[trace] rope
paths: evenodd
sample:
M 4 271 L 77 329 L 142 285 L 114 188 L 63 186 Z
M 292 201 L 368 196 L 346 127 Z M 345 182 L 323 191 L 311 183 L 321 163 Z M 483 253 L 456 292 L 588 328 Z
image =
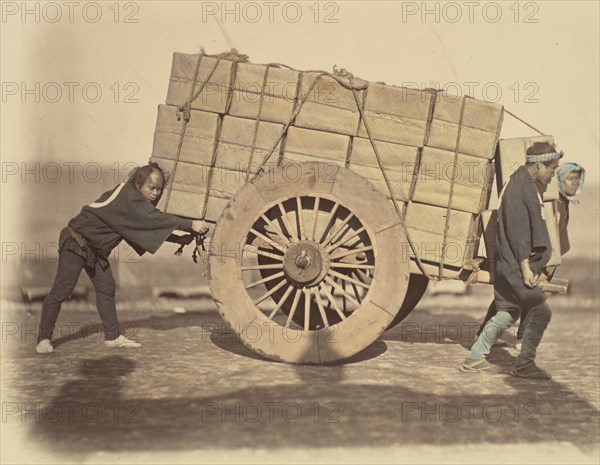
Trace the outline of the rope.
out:
M 176 152 L 176 154 L 172 171 L 173 179 L 175 174 L 179 159 L 181 150 L 184 140 L 187 124 L 191 117 L 191 103 L 202 59 L 204 55 L 201 53 L 198 58 L 191 87 L 190 88 L 188 99 L 184 104 L 179 106 L 177 112 L 177 120 L 180 121 L 183 113 L 183 126 L 180 135 Z M 168 207 L 172 189 L 169 189 L 165 201 L 165 211 Z
M 323 71 L 319 71 L 317 76 L 309 87 L 307 92 L 303 94 L 301 98 L 298 102 L 288 121 L 284 126 L 280 135 L 268 153 L 259 165 L 256 173 L 252 179 L 254 179 L 260 175 L 264 168 L 264 166 L 272 155 L 278 145 L 287 133 L 288 129 L 294 122 L 300 112 L 303 105 L 308 99 L 308 97 L 317 83 L 322 77 L 327 76 L 333 78 L 343 86 L 348 89 L 355 90 L 353 89 L 360 90 L 366 88 L 367 84 L 356 86 L 344 82 L 341 78 L 334 74 Z M 313 73 L 313 71 L 309 71 L 306 73 Z
M 541 135 L 546 135 L 546 134 L 534 127 L 522 119 L 518 117 L 514 114 L 506 109 L 504 109 L 505 112 L 511 116 L 527 126 L 537 132 Z
M 188 98 L 184 104 L 177 107 L 177 120 L 180 121 L 183 117 L 183 126 L 180 134 L 172 171 L 172 174 L 175 175 L 179 160 L 181 151 L 185 136 L 187 125 L 191 118 L 191 105 L 198 97 L 202 92 L 208 82 L 214 74 L 222 59 L 233 61 L 237 63 L 242 62 L 248 62 L 248 56 L 238 53 L 236 49 L 216 55 L 209 55 L 204 53 L 204 49 L 202 47 L 197 61 Z M 209 57 L 216 58 L 215 64 L 207 77 L 201 84 L 198 90 L 194 92 L 198 79 L 201 62 L 204 57 Z M 169 189 L 165 202 L 165 210 L 168 206 L 172 189 Z
M 465 95 L 462 101 L 458 125 L 457 138 L 455 149 L 452 174 L 453 179 L 451 179 L 448 205 L 446 215 L 445 224 L 439 268 L 439 277 L 442 279 L 444 267 L 444 261 L 446 254 L 447 243 L 450 221 L 452 201 L 453 200 L 454 188 L 456 182 L 455 178 L 459 152 L 460 142 L 463 124 L 463 120 L 466 101 L 469 96 Z
M 275 150 L 287 133 L 288 129 L 294 122 L 318 81 L 326 76 L 334 80 L 344 88 L 352 91 L 359 112 L 367 133 L 395 209 L 400 219 L 419 270 L 429 279 L 434 279 L 427 271 L 419 257 L 415 246 L 406 227 L 391 183 L 378 151 L 360 101 L 357 91 L 367 89 L 369 82 L 363 81 L 360 85 L 355 82 L 353 74 L 344 68 L 339 69 L 334 65 L 333 73 L 317 70 L 308 70 L 303 73 L 313 73 L 317 75 L 305 94 L 301 95 L 288 121 L 283 127 L 280 135 L 259 165 L 253 179 L 259 176 Z M 222 59 L 233 61 L 237 63 L 245 63 L 249 61 L 247 55 L 239 54 L 234 48 L 229 52 L 213 55 L 206 54 L 201 48 L 188 100 L 178 107 L 177 120 L 184 119 L 183 128 L 179 139 L 176 156 L 173 168 L 173 174 L 176 170 L 187 126 L 191 116 L 191 104 L 202 92 L 207 83 L 213 75 Z M 258 112 L 252 142 L 250 157 L 245 177 L 249 181 L 250 168 L 254 155 L 260 119 L 262 113 L 266 84 L 269 68 L 273 67 L 294 70 L 290 66 L 278 63 L 270 63 L 266 65 Z M 447 210 L 439 271 L 440 280 L 443 273 L 450 220 L 451 207 L 454 191 L 454 179 L 450 187 L 449 205 Z M 198 90 L 194 92 L 198 77 L 201 61 L 204 56 L 217 58 L 213 68 Z M 465 104 L 466 100 L 470 96 L 464 96 L 461 108 L 453 168 L 453 176 L 455 175 L 458 158 Z M 508 114 L 542 135 L 543 133 L 509 111 L 505 110 Z M 168 205 L 170 194 L 170 189 L 164 206 Z
M 357 91 L 353 89 L 353 94 L 362 120 L 364 125 L 372 147 L 374 151 L 380 170 L 383 176 L 391 198 L 392 202 L 400 220 L 410 247 L 412 251 L 419 269 L 428 279 L 433 280 L 423 265 L 419 257 L 415 246 L 411 238 L 403 219 L 402 214 L 398 205 L 397 200 L 394 194 L 393 188 L 386 171 L 378 151 L 369 126 L 364 114 L 362 106 L 360 103 Z
M 264 100 L 265 90 L 267 83 L 268 75 L 270 67 L 268 64 L 265 68 L 259 103 L 259 106 L 255 122 L 255 126 L 253 135 L 250 155 L 246 170 L 246 180 L 250 179 L 249 178 L 251 168 L 254 155 L 255 149 L 259 128 L 260 120 L 261 118 Z

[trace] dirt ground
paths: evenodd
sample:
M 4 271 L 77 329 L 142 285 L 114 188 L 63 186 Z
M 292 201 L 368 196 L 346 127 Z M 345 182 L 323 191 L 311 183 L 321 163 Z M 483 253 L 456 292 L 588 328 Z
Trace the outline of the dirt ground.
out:
M 598 302 L 598 262 L 593 261 L 570 276 L 573 283 L 570 296 L 552 296 L 553 319 L 538 352 L 538 363 L 553 373 L 552 381 L 528 381 L 505 374 L 462 374 L 458 369 L 491 298 L 490 286 L 471 286 L 467 295 L 427 294 L 413 314 L 399 326 L 384 333 L 375 343 L 345 363 L 326 366 L 293 366 L 265 360 L 242 345 L 235 334 L 227 330 L 209 299 L 151 299 L 122 289 L 118 297 L 120 322 L 126 333 L 143 344 L 141 350 L 105 349 L 95 308 L 90 302 L 72 301 L 64 305 L 58 327 L 55 354 L 40 357 L 33 348 L 41 304 L 3 300 L 2 361 L 2 463 L 148 463 L 333 462 L 356 463 L 538 463 L 599 463 L 600 337 Z M 495 347 L 490 359 L 509 371 L 517 353 L 512 347 Z M 510 345 L 514 332 L 503 337 Z

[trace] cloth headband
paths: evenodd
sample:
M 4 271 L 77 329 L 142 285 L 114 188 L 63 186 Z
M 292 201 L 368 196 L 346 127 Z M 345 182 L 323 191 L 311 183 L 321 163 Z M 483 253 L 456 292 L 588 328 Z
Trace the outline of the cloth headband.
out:
M 564 154 L 562 151 L 560 152 L 555 152 L 536 155 L 526 155 L 526 159 L 528 163 L 542 162 L 556 160 L 560 159 Z

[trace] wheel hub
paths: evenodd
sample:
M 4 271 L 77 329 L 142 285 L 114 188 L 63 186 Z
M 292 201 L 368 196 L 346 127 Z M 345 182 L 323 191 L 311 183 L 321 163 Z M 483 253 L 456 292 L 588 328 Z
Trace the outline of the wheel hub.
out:
M 305 285 L 318 283 L 322 278 L 324 274 L 324 251 L 319 247 L 318 243 L 311 241 L 300 241 L 289 246 L 284 257 L 283 270 L 287 277 L 296 283 Z

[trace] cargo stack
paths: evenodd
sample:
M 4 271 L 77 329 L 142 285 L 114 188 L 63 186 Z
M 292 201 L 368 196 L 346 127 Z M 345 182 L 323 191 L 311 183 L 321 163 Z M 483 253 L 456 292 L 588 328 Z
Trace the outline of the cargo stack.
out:
M 434 249 L 435 262 L 440 262 L 444 239 L 444 232 L 448 226 L 444 259 L 444 265 L 460 267 L 465 261 L 474 257 L 478 249 L 478 241 L 481 231 L 480 213 L 488 207 L 495 169 L 493 159 L 503 119 L 503 107 L 499 104 L 443 94 L 437 94 L 433 106 L 433 112 L 428 134 L 422 151 L 413 196 L 407 207 L 406 223 L 413 241 L 423 256 L 426 249 L 431 254 Z M 423 221 L 425 215 L 436 220 Z M 450 216 L 447 227 L 445 221 L 449 212 Z
M 459 267 L 475 254 L 481 226 L 479 215 L 488 205 L 494 170 L 493 161 L 503 116 L 503 106 L 468 98 L 458 98 L 427 90 L 422 91 L 363 81 L 347 75 L 297 71 L 278 65 L 260 65 L 248 63 L 239 55 L 208 56 L 175 53 L 166 105 L 159 106 L 152 158 L 171 174 L 158 208 L 173 214 L 216 222 L 228 201 L 257 171 L 262 164 L 268 169 L 281 164 L 314 161 L 331 163 L 351 170 L 370 180 L 382 193 L 399 206 L 411 237 L 422 259 L 434 263 L 442 261 L 442 249 L 445 242 L 444 266 Z M 389 189 L 381 172 L 380 162 L 390 182 Z

